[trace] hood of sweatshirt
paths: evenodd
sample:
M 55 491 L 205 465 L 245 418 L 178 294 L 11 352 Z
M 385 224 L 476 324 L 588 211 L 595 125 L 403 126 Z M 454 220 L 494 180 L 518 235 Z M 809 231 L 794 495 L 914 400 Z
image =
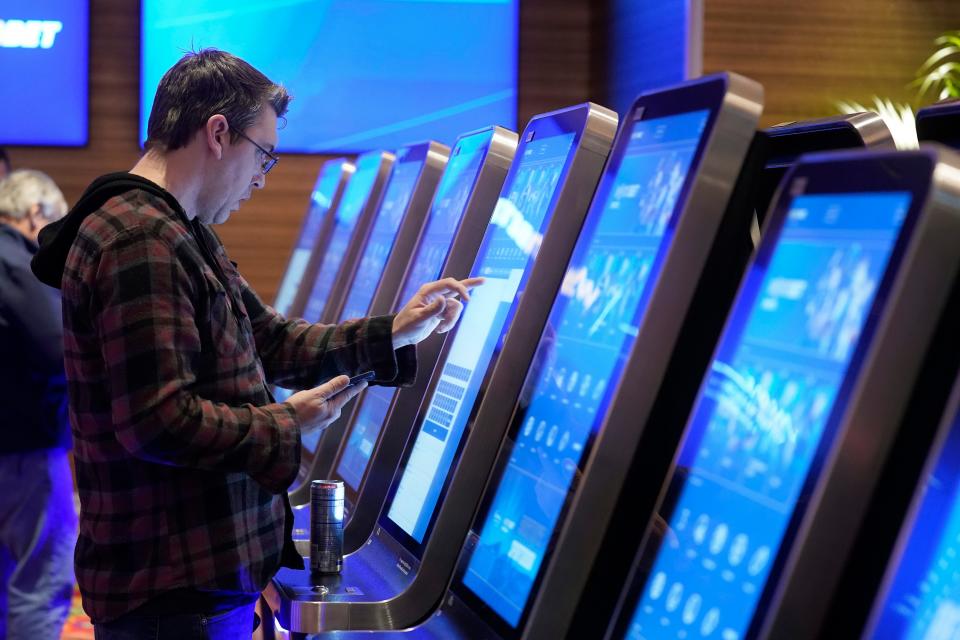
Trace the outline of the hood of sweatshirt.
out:
M 172 194 L 150 180 L 125 172 L 118 172 L 104 175 L 96 179 L 85 191 L 79 200 L 65 217 L 44 227 L 39 233 L 39 249 L 31 261 L 31 269 L 40 281 L 57 289 L 61 289 L 61 282 L 68 254 L 83 222 L 87 216 L 101 208 L 107 201 L 114 197 L 132 190 L 144 190 L 163 198 L 174 210 L 186 218 L 186 214 Z

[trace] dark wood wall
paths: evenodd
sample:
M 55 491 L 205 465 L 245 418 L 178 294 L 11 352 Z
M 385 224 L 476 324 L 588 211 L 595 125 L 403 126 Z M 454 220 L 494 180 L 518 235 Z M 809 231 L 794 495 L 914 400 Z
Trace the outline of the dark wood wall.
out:
M 955 0 L 804 0 L 799 3 L 782 0 L 704 0 L 704 73 L 728 69 L 750 76 L 766 87 L 766 102 L 762 123 L 770 124 L 836 114 L 835 102 L 852 99 L 870 106 L 875 95 L 906 103 L 914 101 L 915 89 L 908 86 L 918 68 L 934 50 L 933 39 L 945 31 L 960 29 L 960 2 Z
M 874 93 L 900 99 L 910 95 L 905 85 L 931 49 L 931 39 L 942 30 L 960 27 L 960 2 L 953 0 L 808 0 L 802 3 L 763 0 L 705 0 L 704 39 L 704 70 L 733 69 L 763 82 L 767 90 L 766 123 L 817 116 L 832 112 L 832 101 L 839 99 L 867 100 Z M 9 149 L 15 165 L 45 170 L 59 183 L 71 203 L 96 175 L 131 167 L 138 157 L 137 136 L 139 33 L 139 3 L 126 0 L 91 0 L 90 145 L 79 149 L 17 147 Z M 519 126 L 534 114 L 590 99 L 602 102 L 605 94 L 608 21 L 625 17 L 607 10 L 606 3 L 587 0 L 520 0 Z M 269 176 L 268 185 L 218 230 L 247 278 L 266 300 L 272 300 L 304 212 L 316 174 L 326 157 L 288 154 Z

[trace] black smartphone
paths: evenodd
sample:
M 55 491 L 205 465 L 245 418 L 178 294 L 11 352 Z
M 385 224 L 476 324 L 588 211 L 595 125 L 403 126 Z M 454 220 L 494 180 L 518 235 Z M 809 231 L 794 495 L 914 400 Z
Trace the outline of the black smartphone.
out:
M 352 387 L 362 382 L 367 382 L 373 380 L 376 376 L 374 371 L 370 370 L 351 377 L 347 388 Z

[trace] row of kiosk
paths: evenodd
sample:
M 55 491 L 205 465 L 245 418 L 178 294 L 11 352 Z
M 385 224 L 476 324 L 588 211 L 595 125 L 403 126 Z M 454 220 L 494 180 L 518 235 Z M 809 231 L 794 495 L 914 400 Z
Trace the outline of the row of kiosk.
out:
M 425 282 L 442 277 L 484 276 L 455 330 L 418 346 L 418 379 L 409 389 L 368 388 L 329 429 L 303 440 L 301 472 L 290 493 L 299 548 L 308 556 L 310 480 L 336 478 L 346 485 L 345 568 L 336 576 L 282 569 L 266 592 L 275 633 L 284 637 L 563 638 L 951 638 L 960 635 L 960 406 L 957 275 L 960 264 L 960 156 L 937 144 L 899 153 L 879 116 L 862 114 L 759 129 L 763 88 L 745 77 L 726 72 L 641 95 L 622 117 L 591 102 L 534 117 L 520 135 L 497 126 L 461 135 L 452 148 L 433 142 L 330 161 L 323 167 L 275 304 L 282 313 L 325 323 L 395 311 Z M 950 144 L 960 141 L 960 105 L 945 103 L 920 112 L 920 137 Z

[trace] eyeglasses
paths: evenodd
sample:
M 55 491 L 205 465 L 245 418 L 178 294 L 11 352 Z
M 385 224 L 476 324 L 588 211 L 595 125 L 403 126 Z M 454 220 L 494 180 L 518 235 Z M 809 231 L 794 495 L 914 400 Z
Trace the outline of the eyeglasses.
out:
M 260 171 L 262 175 L 265 175 L 279 162 L 280 158 L 276 155 L 267 150 L 250 138 L 237 128 L 233 128 L 235 133 L 255 146 L 260 153 Z

